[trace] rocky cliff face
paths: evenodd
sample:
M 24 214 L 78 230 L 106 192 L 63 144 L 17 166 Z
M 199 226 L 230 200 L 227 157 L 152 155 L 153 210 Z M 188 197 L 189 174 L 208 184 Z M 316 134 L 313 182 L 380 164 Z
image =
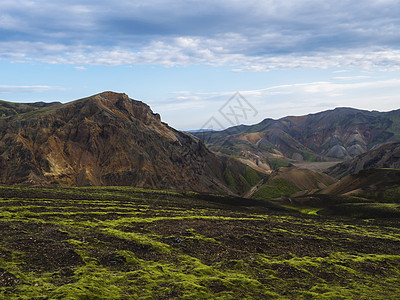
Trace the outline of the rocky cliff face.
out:
M 197 141 L 187 134 L 175 130 L 162 122 L 159 115 L 153 113 L 148 105 L 131 99 L 125 94 L 105 92 L 100 94 L 68 103 L 41 106 L 26 105 L 25 110 L 0 117 L 0 183 L 9 184 L 18 183 L 83 185 L 130 185 L 151 188 L 165 188 L 211 192 L 230 192 L 223 175 L 225 170 L 233 166 L 241 171 L 245 168 L 240 163 L 219 159 L 206 148 L 202 142 Z

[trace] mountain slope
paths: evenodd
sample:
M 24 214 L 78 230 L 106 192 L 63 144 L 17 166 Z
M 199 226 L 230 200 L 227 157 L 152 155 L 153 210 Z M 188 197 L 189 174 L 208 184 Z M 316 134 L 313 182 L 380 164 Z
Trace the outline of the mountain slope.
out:
M 266 119 L 258 124 L 250 126 L 241 125 L 219 132 L 209 132 L 195 133 L 196 136 L 203 140 L 213 151 L 246 157 L 250 153 L 257 156 L 259 161 L 266 158 L 265 163 L 271 163 L 271 159 L 280 158 L 297 161 L 314 161 L 330 159 L 346 159 L 354 157 L 367 151 L 377 145 L 389 142 L 400 141 L 400 110 L 388 112 L 367 111 L 348 108 L 336 108 L 336 109 L 308 115 L 295 117 L 285 117 L 278 120 Z
M 295 195 L 275 202 L 302 212 L 322 215 L 343 216 L 354 218 L 364 218 L 368 219 L 375 218 L 400 218 L 400 170 L 396 169 L 368 169 L 347 176 L 341 180 L 313 194 Z
M 59 104 L 21 112 L 15 115 L 9 115 L 0 118 L 0 182 L 5 184 L 22 183 L 48 183 L 74 185 L 131 185 L 140 187 L 165 188 L 211 192 L 230 192 L 229 185 L 236 188 L 235 193 L 241 193 L 247 188 L 239 176 L 245 173 L 247 167 L 232 159 L 215 157 L 201 142 L 195 140 L 189 135 L 175 130 L 162 122 L 159 115 L 153 113 L 148 105 L 131 99 L 125 94 L 105 92 L 100 94 L 65 104 Z M 225 172 L 235 174 L 227 183 Z
M 384 191 L 390 188 L 400 185 L 400 170 L 392 169 L 370 169 L 366 170 L 363 170 L 357 173 L 349 175 L 337 182 L 319 192 L 319 194 L 334 196 L 340 196 L 354 194 L 358 195 L 365 194 L 376 195 L 380 198 L 379 193 Z
M 330 204 L 326 206 L 318 213 L 324 215 L 341 215 L 350 217 L 365 218 L 400 218 L 400 170 L 392 169 L 369 169 L 347 176 L 335 184 L 321 191 L 320 197 L 327 196 L 330 200 Z
M 335 177 L 340 178 L 350 174 L 356 173 L 360 171 L 365 169 L 380 168 L 391 168 L 400 169 L 400 143 L 390 143 L 369 151 L 356 157 L 351 160 L 346 161 L 331 168 L 329 170 L 327 173 Z

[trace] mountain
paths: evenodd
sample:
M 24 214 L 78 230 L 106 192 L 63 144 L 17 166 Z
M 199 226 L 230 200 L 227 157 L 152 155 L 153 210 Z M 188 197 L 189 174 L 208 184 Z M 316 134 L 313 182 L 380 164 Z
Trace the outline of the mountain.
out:
M 5 101 L 0 101 L 0 117 L 16 116 L 17 115 L 27 113 L 33 113 L 37 110 L 41 109 L 42 108 L 49 107 L 62 104 L 60 102 L 44 103 L 46 102 L 24 103 L 13 103 Z
M 388 143 L 377 148 L 366 152 L 350 160 L 346 161 L 331 168 L 326 172 L 334 177 L 341 178 L 347 175 L 355 173 L 365 169 L 380 168 L 391 168 L 400 169 L 400 143 Z
M 217 132 L 209 132 L 193 133 L 199 138 L 203 140 L 210 149 L 216 152 L 247 158 L 258 164 L 269 165 L 270 169 L 275 169 L 295 161 L 323 161 L 336 159 L 341 160 L 349 159 L 366 152 L 376 146 L 384 143 L 400 141 L 400 110 L 388 112 L 368 111 L 349 108 L 336 108 L 336 109 L 303 116 L 291 116 L 282 118 L 278 120 L 266 119 L 258 124 L 250 126 L 241 125 Z
M 59 184 L 77 186 L 125 185 L 152 188 L 191 190 L 205 192 L 242 193 L 249 188 L 251 182 L 258 179 L 258 173 L 234 159 L 223 157 L 218 157 L 208 150 L 201 141 L 195 140 L 191 135 L 175 130 L 162 122 L 159 115 L 152 112 L 149 106 L 139 101 L 130 99 L 126 94 L 106 92 L 64 104 L 59 103 L 45 104 L 41 103 L 31 104 L 0 103 L 0 112 L 3 112 L 0 118 L 0 183 L 5 184 L 25 183 L 36 184 Z

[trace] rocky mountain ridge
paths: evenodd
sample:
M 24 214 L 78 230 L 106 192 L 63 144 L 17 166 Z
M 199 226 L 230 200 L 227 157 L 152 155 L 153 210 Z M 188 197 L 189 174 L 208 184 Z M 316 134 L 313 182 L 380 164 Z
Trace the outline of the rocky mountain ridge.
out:
M 279 158 L 291 161 L 323 161 L 335 159 L 343 160 L 350 159 L 384 143 L 400 141 L 400 109 L 389 112 L 368 111 L 349 108 L 336 108 L 336 109 L 303 116 L 291 116 L 282 118 L 278 120 L 266 119 L 258 124 L 249 126 L 241 125 L 217 132 L 209 132 L 193 133 L 199 138 L 203 140 L 211 150 L 226 154 L 247 157 L 262 164 L 269 163 L 271 167 L 273 159 Z

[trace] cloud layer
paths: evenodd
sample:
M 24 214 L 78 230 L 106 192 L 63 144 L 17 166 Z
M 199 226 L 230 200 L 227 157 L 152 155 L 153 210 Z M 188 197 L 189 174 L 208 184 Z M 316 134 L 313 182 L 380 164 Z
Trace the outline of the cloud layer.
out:
M 366 0 L 361 4 L 355 1 L 341 0 L 336 1 L 298 0 L 279 1 L 275 0 L 226 1 L 162 0 L 140 1 L 116 0 L 112 1 L 74 0 L 66 1 L 50 0 L 3 0 L 0 4 L 0 58 L 10 61 L 23 62 L 36 61 L 55 64 L 94 65 L 154 64 L 167 66 L 201 64 L 216 66 L 230 66 L 237 71 L 260 71 L 306 67 L 318 68 L 339 67 L 376 68 L 382 70 L 400 69 L 400 37 L 399 24 L 400 0 Z

